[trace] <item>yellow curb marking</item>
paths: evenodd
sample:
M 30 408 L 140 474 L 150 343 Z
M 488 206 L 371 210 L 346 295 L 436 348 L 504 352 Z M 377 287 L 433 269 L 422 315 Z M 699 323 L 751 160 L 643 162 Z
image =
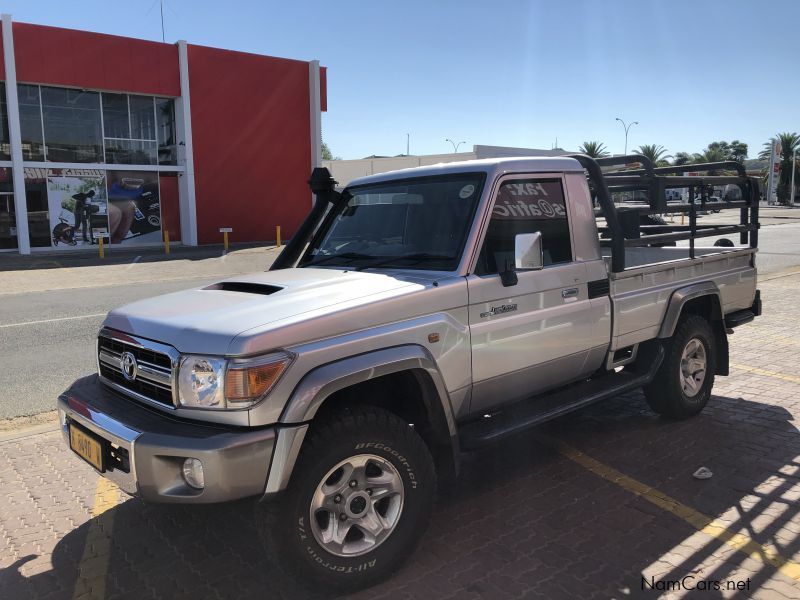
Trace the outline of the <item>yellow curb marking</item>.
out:
M 744 534 L 734 533 L 712 518 L 674 499 L 658 490 L 625 475 L 564 443 L 541 435 L 543 441 L 556 448 L 562 455 L 602 478 L 609 481 L 667 511 L 682 519 L 703 534 L 719 539 L 727 545 L 758 561 L 771 566 L 792 579 L 800 582 L 800 565 L 783 557 L 773 549 L 760 544 Z
M 731 362 L 730 367 L 747 371 L 755 374 L 779 379 L 795 383 L 800 383 L 800 377 L 760 368 L 732 363 Z
M 79 566 L 79 576 L 74 589 L 73 599 L 93 599 L 102 600 L 105 596 L 105 587 L 108 565 L 110 557 L 113 530 L 114 512 L 107 512 L 119 503 L 119 489 L 115 484 L 101 476 L 97 481 L 94 503 L 91 513 L 91 519 L 85 543 L 84 550 Z

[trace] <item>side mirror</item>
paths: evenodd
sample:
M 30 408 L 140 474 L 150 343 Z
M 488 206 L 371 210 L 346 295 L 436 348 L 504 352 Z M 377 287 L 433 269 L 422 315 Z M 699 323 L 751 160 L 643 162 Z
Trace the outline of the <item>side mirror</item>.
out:
M 531 233 L 517 234 L 515 237 L 515 269 L 521 269 L 538 270 L 543 268 L 543 256 L 542 239 L 540 231 Z
M 504 269 L 499 273 L 501 281 L 503 287 L 508 287 L 516 285 L 518 283 L 518 279 L 514 265 L 510 259 L 506 261 Z

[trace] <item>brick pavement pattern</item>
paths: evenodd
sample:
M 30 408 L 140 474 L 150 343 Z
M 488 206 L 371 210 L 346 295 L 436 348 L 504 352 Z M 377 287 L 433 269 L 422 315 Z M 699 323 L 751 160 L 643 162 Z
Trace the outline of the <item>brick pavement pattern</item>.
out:
M 800 536 L 800 376 L 797 369 L 799 273 L 761 281 L 765 315 L 731 335 L 732 369 L 730 377 L 718 378 L 710 404 L 700 416 L 683 422 L 666 422 L 649 411 L 641 393 L 631 393 L 545 425 L 538 430 L 464 457 L 462 477 L 442 491 L 429 530 L 411 561 L 388 582 L 354 596 L 358 598 L 550 598 L 685 598 L 686 591 L 642 589 L 643 581 L 666 582 L 692 576 L 695 585 L 702 580 L 750 582 L 747 590 L 693 591 L 688 597 L 800 599 Z M 0 442 L 0 599 L 50 598 L 305 598 L 311 595 L 277 570 L 260 524 L 268 505 L 244 501 L 221 506 L 185 507 L 148 505 L 122 495 L 117 505 L 96 506 L 98 478 L 91 468 L 67 451 L 59 434 L 54 432 Z M 623 475 L 711 519 L 730 534 L 742 534 L 761 548 L 751 556 L 735 548 L 737 538 L 713 535 L 622 485 Z M 601 475 L 563 453 L 566 446 L 611 470 Z M 700 465 L 710 468 L 715 476 L 702 482 L 691 476 Z

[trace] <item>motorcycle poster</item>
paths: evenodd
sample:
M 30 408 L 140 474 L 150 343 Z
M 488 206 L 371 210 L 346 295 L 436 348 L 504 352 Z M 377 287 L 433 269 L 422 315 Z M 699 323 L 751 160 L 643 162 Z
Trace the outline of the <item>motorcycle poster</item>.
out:
M 161 239 L 161 223 L 158 172 L 122 171 L 107 171 L 107 192 L 109 203 L 109 215 L 110 239 L 112 244 L 134 245 L 159 243 Z
M 85 170 L 52 169 L 47 172 L 47 191 L 50 226 L 52 234 L 52 242 L 53 246 L 75 247 L 96 244 L 101 237 L 108 239 L 108 208 L 105 178 L 102 171 L 89 169 Z

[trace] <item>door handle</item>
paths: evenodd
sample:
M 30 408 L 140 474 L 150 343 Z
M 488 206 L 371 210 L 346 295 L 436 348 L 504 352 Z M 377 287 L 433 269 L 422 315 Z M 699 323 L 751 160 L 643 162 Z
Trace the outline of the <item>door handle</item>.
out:
M 569 289 L 564 289 L 561 294 L 564 299 L 576 297 L 578 296 L 579 292 L 578 288 L 567 288 Z

